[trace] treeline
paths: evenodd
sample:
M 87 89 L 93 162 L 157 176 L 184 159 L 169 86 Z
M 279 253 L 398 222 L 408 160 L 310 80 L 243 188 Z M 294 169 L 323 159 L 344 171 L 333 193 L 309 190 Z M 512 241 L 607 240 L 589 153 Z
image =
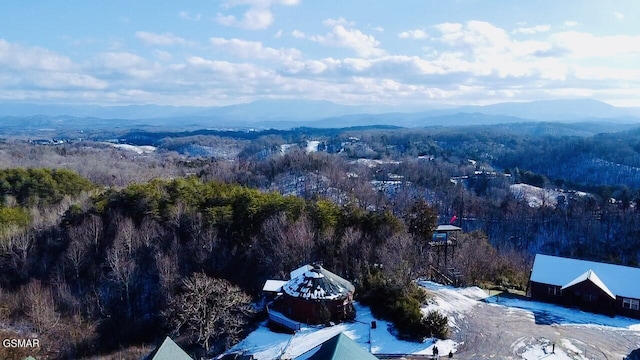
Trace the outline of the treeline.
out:
M 5 205 L 9 198 L 13 198 L 19 206 L 27 207 L 35 205 L 42 206 L 54 204 L 62 200 L 64 196 L 76 196 L 82 192 L 92 189 L 94 185 L 74 172 L 66 169 L 24 168 L 7 169 L 0 170 L 0 195 L 3 200 L 3 205 Z
M 34 217 L 38 217 L 42 213 L 38 209 L 52 210 L 52 206 L 60 203 L 63 199 L 77 196 L 94 188 L 93 184 L 76 173 L 67 169 L 22 168 L 0 169 L 0 235 L 6 235 L 22 231 L 32 223 Z

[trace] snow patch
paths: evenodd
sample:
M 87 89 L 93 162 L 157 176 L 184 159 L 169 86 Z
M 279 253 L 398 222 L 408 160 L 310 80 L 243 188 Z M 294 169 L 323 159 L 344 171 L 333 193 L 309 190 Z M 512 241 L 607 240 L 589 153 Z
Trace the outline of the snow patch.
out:
M 458 344 L 452 340 L 428 339 L 422 342 L 410 342 L 397 339 L 393 333 L 392 326 L 389 322 L 375 318 L 368 307 L 354 303 L 356 310 L 356 318 L 354 322 L 339 324 L 331 327 L 311 326 L 306 326 L 293 335 L 275 333 L 269 330 L 265 321 L 258 329 L 251 333 L 242 341 L 230 349 L 227 353 L 241 352 L 254 355 L 256 360 L 291 359 L 305 354 L 310 355 L 315 347 L 341 332 L 348 336 L 367 350 L 374 354 L 432 354 L 433 346 L 437 346 L 440 354 L 448 354 L 450 350 L 455 354 Z M 377 322 L 376 330 L 371 328 L 372 320 Z
M 545 189 L 527 184 L 514 184 L 509 186 L 511 193 L 517 198 L 525 200 L 529 207 L 536 208 L 543 206 L 548 206 L 553 207 L 557 205 L 557 197 L 563 194 L 554 190 Z
M 320 143 L 320 141 L 307 141 L 306 150 L 307 153 L 313 152 L 317 152 L 318 151 L 318 147 Z
M 138 154 L 142 154 L 151 153 L 156 151 L 156 147 L 152 146 L 139 146 L 127 144 L 115 144 L 109 143 L 110 146 L 123 150 L 127 151 L 131 151 L 136 153 Z
M 477 300 L 489 297 L 484 291 L 477 287 L 465 288 L 456 288 L 445 286 L 429 281 L 419 281 L 418 284 L 427 290 L 432 296 L 427 305 L 422 307 L 421 311 L 426 315 L 431 311 L 437 311 L 444 315 L 448 318 L 450 329 L 460 330 L 460 327 L 456 324 L 465 318 L 465 313 L 469 311 L 475 306 L 479 304 Z
M 295 146 L 295 144 L 283 144 L 281 145 L 280 146 L 280 154 L 283 155 L 287 153 L 287 152 L 290 148 Z
M 360 158 L 361 159 L 354 160 L 349 163 L 351 164 L 355 164 L 367 166 L 367 167 L 372 168 L 380 165 L 387 164 L 400 164 L 400 161 L 390 160 L 378 160 L 374 159 Z
M 582 355 L 582 351 L 575 346 L 568 339 L 562 339 L 559 344 L 554 344 L 549 340 L 544 338 L 534 339 L 521 338 L 515 343 L 512 346 L 514 353 L 524 360 L 537 360 L 541 359 L 560 360 L 586 360 L 587 358 Z
M 576 309 L 568 308 L 558 305 L 553 304 L 507 297 L 489 297 L 483 301 L 495 306 L 507 307 L 510 311 L 525 311 L 531 314 L 532 321 L 537 318 L 542 322 L 547 322 L 551 324 L 566 325 L 595 326 L 600 326 L 640 331 L 640 320 L 620 316 L 612 317 L 604 315 L 586 312 Z

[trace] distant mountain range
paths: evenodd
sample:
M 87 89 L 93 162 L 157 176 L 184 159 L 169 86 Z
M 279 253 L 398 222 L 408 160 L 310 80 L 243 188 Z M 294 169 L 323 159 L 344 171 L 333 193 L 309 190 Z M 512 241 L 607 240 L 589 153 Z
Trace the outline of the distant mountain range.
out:
M 525 122 L 604 122 L 622 124 L 640 124 L 640 108 L 630 108 L 616 107 L 597 100 L 580 99 L 576 100 L 554 100 L 505 103 L 483 106 L 442 107 L 415 111 L 378 105 L 368 106 L 353 106 L 337 104 L 325 101 L 289 100 L 267 100 L 221 107 L 187 107 L 148 105 L 110 106 L 76 105 L 51 105 L 12 103 L 0 103 L 0 129 L 18 129 L 77 128 L 126 127 L 221 128 L 292 128 L 301 126 L 327 128 L 375 125 L 391 125 L 407 127 L 482 125 Z

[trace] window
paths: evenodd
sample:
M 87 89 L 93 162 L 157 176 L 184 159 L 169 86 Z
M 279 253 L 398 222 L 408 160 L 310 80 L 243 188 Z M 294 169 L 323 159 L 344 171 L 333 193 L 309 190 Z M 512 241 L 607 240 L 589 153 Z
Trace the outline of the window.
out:
M 560 296 L 561 294 L 561 287 L 557 286 L 549 285 L 548 288 L 548 294 L 551 295 L 556 296 Z
M 623 308 L 632 310 L 636 310 L 636 311 L 640 310 L 640 300 L 636 299 L 627 298 L 623 298 Z

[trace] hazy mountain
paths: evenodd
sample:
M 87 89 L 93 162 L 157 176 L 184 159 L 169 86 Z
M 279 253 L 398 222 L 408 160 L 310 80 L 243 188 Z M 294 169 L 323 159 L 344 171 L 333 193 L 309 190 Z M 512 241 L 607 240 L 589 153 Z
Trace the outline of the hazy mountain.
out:
M 288 100 L 262 100 L 244 104 L 216 107 L 165 106 L 155 105 L 101 106 L 91 105 L 50 105 L 19 103 L 0 103 L 0 116 L 33 116 L 37 115 L 87 117 L 114 119 L 146 119 L 190 116 L 195 117 L 224 118 L 231 120 L 241 120 L 251 122 L 269 120 L 284 120 L 307 121 L 342 115 L 364 113 L 379 113 L 392 111 L 393 107 L 383 106 L 357 106 L 341 105 L 326 101 Z
M 352 106 L 323 101 L 291 100 L 267 100 L 221 107 L 186 107 L 147 105 L 115 106 L 71 105 L 52 105 L 0 103 L 0 128 L 84 127 L 89 128 L 108 126 L 122 127 L 145 126 L 156 126 L 176 128 L 291 128 L 303 126 L 323 128 L 376 125 L 391 125 L 407 127 L 466 125 L 478 125 L 529 122 L 601 122 L 627 124 L 640 123 L 640 108 L 626 108 L 616 107 L 600 101 L 584 99 L 580 100 L 555 100 L 498 104 L 483 106 L 469 106 L 413 111 L 379 105 L 365 106 Z
M 527 102 L 505 103 L 483 106 L 466 106 L 456 109 L 459 112 L 471 113 L 472 112 L 478 112 L 489 115 L 504 115 L 544 121 L 577 121 L 591 118 L 608 119 L 634 117 L 640 117 L 640 108 L 626 108 L 616 107 L 600 101 L 588 99 L 577 99 L 573 100 L 550 100 Z

